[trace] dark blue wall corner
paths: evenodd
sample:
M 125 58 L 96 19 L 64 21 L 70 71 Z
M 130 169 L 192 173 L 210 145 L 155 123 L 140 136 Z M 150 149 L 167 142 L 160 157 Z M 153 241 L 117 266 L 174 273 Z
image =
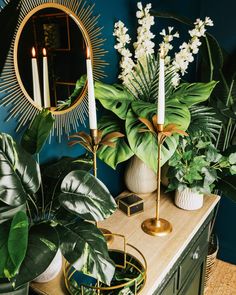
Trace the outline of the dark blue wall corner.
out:
M 236 204 L 226 197 L 223 196 L 220 202 L 218 213 L 214 230 L 216 233 L 219 239 L 219 247 L 218 258 L 231 263 L 236 264 L 236 226 L 235 228 L 236 220 Z

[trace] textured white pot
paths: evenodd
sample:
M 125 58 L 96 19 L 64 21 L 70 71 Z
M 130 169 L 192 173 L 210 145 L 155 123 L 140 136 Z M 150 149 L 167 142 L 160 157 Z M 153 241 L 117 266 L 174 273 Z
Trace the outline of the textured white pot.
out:
M 153 170 L 149 168 L 146 164 L 137 157 L 133 156 L 130 160 L 128 165 L 125 171 L 124 178 L 126 186 L 131 192 L 138 193 L 150 193 L 156 190 L 157 188 L 157 179 L 156 175 Z
M 54 258 L 46 270 L 40 275 L 36 278 L 35 277 L 34 282 L 43 283 L 53 280 L 57 275 L 60 271 L 62 267 L 62 255 L 60 250 L 59 248 Z
M 187 210 L 196 210 L 202 207 L 203 205 L 203 194 L 197 193 L 198 192 L 194 192 L 189 188 L 185 188 L 185 189 L 180 191 L 177 189 L 175 193 L 175 204 L 180 208 Z

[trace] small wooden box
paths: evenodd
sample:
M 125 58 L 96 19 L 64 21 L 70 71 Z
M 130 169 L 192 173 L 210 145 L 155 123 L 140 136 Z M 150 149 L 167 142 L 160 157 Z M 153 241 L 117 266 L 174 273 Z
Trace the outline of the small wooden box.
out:
M 138 213 L 142 212 L 144 209 L 144 203 L 142 198 L 141 198 L 137 195 L 132 193 L 132 194 L 125 195 L 121 197 L 118 198 L 118 208 L 128 216 L 131 216 Z

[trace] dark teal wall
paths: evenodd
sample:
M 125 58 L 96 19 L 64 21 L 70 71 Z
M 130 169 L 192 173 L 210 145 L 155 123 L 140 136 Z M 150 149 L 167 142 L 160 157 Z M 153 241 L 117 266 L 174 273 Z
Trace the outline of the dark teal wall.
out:
M 207 15 L 211 17 L 214 21 L 215 25 L 212 29 L 212 33 L 218 41 L 221 47 L 227 52 L 231 54 L 236 52 L 236 36 L 235 32 L 236 24 L 235 12 L 236 8 L 236 2 L 233 0 L 216 1 L 212 0 L 202 0 L 202 4 L 201 15 Z M 236 204 L 231 201 L 225 196 L 223 196 L 220 203 L 218 214 L 216 221 L 215 231 L 219 238 L 220 249 L 219 252 L 218 257 L 223 260 L 236 264 L 236 230 L 235 226 L 236 222 Z M 235 63 L 235 60 L 232 60 L 232 63 Z

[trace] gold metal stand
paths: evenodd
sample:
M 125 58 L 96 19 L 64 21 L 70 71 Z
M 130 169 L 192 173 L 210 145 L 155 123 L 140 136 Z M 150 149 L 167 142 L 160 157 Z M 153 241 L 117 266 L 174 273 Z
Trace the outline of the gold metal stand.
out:
M 97 177 L 97 152 L 102 146 L 106 145 L 111 147 L 115 147 L 115 142 L 114 144 L 113 139 L 125 136 L 122 133 L 118 132 L 112 132 L 103 136 L 102 135 L 102 131 L 98 129 L 90 129 L 90 135 L 83 131 L 78 132 L 70 136 L 71 138 L 75 138 L 77 139 L 70 143 L 70 145 L 79 144 L 81 145 L 93 154 L 93 172 L 95 177 Z M 108 244 L 112 242 L 113 241 L 113 237 L 110 231 L 106 229 L 100 228 L 99 228 L 102 232 L 106 238 L 106 240 Z M 97 221 L 96 224 L 98 226 Z
M 163 236 L 167 235 L 172 232 L 172 226 L 170 222 L 164 219 L 160 218 L 160 203 L 161 185 L 160 187 L 161 179 L 161 148 L 166 138 L 170 136 L 174 133 L 178 133 L 182 135 L 188 135 L 183 131 L 178 129 L 175 124 L 170 124 L 165 127 L 161 124 L 157 124 L 157 115 L 153 116 L 152 121 L 151 122 L 145 118 L 138 118 L 148 129 L 141 129 L 140 132 L 151 132 L 157 136 L 158 145 L 157 166 L 157 183 L 156 206 L 156 215 L 154 218 L 150 218 L 144 221 L 141 226 L 143 231 L 148 234 L 154 236 Z
M 161 147 L 166 137 L 163 133 L 163 125 L 158 124 L 157 127 L 158 148 L 157 165 L 157 185 L 156 206 L 156 217 L 154 218 L 150 218 L 144 221 L 141 226 L 144 232 L 150 235 L 157 236 L 164 236 L 168 234 L 172 231 L 172 226 L 170 222 L 166 220 L 159 217 L 160 215 L 160 193 L 161 189 L 160 185 L 161 171 Z
M 90 134 L 92 141 L 91 148 L 92 146 L 93 160 L 93 172 L 95 177 L 97 178 L 97 151 L 99 147 L 99 143 L 101 142 L 101 134 L 98 129 L 90 129 Z M 112 243 L 114 238 L 109 230 L 102 228 L 101 229 L 98 225 L 98 222 L 96 222 L 96 225 L 103 234 L 106 240 L 107 244 L 111 244 Z

